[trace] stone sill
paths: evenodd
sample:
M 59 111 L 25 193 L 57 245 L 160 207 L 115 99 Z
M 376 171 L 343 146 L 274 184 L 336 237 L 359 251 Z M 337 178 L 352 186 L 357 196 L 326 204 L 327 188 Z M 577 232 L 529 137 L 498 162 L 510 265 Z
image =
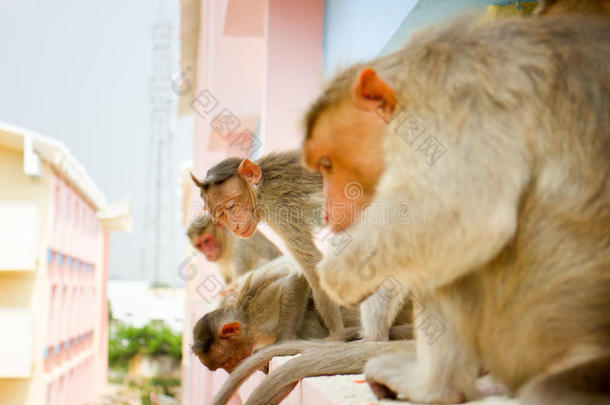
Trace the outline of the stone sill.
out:
M 369 405 L 412 404 L 404 401 L 377 400 L 364 381 L 364 374 L 346 375 L 315 377 L 303 379 L 282 403 L 284 405 Z M 240 388 L 239 393 L 232 398 L 230 405 L 243 405 L 250 394 L 265 377 L 263 373 L 257 372 Z M 491 396 L 480 400 L 469 402 L 469 404 L 478 405 L 516 405 L 518 401 L 500 396 Z M 288 357 L 274 359 L 271 363 L 271 370 L 276 369 L 291 358 Z M 216 393 L 226 378 L 226 373 L 222 372 L 223 376 L 211 385 Z M 220 371 L 212 374 L 220 374 Z

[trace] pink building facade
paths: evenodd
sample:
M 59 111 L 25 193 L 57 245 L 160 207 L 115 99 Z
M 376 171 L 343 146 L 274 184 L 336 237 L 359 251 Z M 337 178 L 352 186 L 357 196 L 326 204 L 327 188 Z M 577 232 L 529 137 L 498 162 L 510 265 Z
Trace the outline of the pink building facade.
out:
M 109 232 L 113 230 L 129 230 L 131 215 L 127 204 L 109 208 L 103 196 L 81 166 L 61 143 L 26 130 L 6 125 L 0 125 L 0 180 L 3 186 L 0 195 L 0 217 L 3 221 L 0 236 L 4 251 L 0 255 L 0 321 L 6 320 L 0 339 L 0 403 L 16 404 L 77 405 L 90 402 L 106 383 L 108 351 L 108 302 L 106 292 L 108 274 Z
M 303 112 L 319 90 L 323 71 L 322 45 L 324 6 L 323 0 L 306 1 L 290 0 L 251 1 L 238 0 L 183 0 L 182 5 L 182 42 L 183 93 L 180 99 L 182 114 L 195 114 L 195 131 L 193 145 L 194 164 L 193 172 L 201 176 L 213 164 L 227 156 L 258 157 L 268 151 L 297 148 L 301 141 L 300 120 Z M 205 313 L 214 308 L 216 296 L 222 286 L 215 266 L 207 262 L 188 248 L 193 260 L 187 278 L 187 300 L 183 344 L 182 385 L 182 404 L 208 404 L 226 377 L 224 371 L 208 372 L 190 352 L 193 325 Z M 202 210 L 198 193 L 192 189 L 187 195 L 186 222 Z M 241 397 L 245 399 L 262 376 L 254 376 L 240 389 Z M 242 403 L 241 399 L 235 398 L 233 404 Z M 295 389 L 294 398 L 301 398 Z
M 210 166 L 227 156 L 258 157 L 270 151 L 300 148 L 303 135 L 301 121 L 309 105 L 320 92 L 326 78 L 352 63 L 397 50 L 415 28 L 442 20 L 469 9 L 496 15 L 499 11 L 520 12 L 522 2 L 514 1 L 500 2 L 489 0 L 466 0 L 458 2 L 447 0 L 386 0 L 379 2 L 364 0 L 257 0 L 181 0 L 182 71 L 174 84 L 180 89 L 180 115 L 194 115 L 193 173 L 202 178 Z M 226 378 L 224 371 L 208 372 L 191 353 L 192 327 L 199 318 L 215 306 L 215 299 L 222 286 L 216 268 L 188 247 L 189 263 L 184 275 L 187 285 L 187 298 L 183 345 L 182 385 L 184 405 L 207 404 Z M 283 403 L 290 404 L 338 404 L 343 402 L 329 399 L 317 385 L 305 379 Z M 185 225 L 202 211 L 199 194 L 186 175 L 184 209 Z M 262 376 L 253 376 L 233 400 L 235 405 L 242 403 Z
M 92 388 L 96 386 L 96 378 L 101 379 L 107 372 L 108 305 L 102 305 L 106 301 L 105 288 L 108 276 L 107 257 L 108 231 L 103 229 L 95 209 L 64 181 L 59 174 L 55 174 L 54 184 L 52 232 L 47 253 L 47 272 L 49 289 L 47 339 L 44 351 L 44 367 L 47 378 L 46 404 L 57 405 L 70 403 L 79 404 L 89 402 L 95 392 Z

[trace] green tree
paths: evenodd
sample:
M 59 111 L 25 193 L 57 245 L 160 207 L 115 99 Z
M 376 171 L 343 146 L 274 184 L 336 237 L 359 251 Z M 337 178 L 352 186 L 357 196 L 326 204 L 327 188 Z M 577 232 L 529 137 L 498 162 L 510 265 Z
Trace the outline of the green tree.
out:
M 150 355 L 168 355 L 180 361 L 182 354 L 182 335 L 174 332 L 168 327 L 166 323 L 160 320 L 152 320 L 147 324 L 140 328 L 129 325 L 122 322 L 118 322 L 110 327 L 109 349 L 109 365 L 112 367 L 126 367 L 129 360 L 137 354 Z

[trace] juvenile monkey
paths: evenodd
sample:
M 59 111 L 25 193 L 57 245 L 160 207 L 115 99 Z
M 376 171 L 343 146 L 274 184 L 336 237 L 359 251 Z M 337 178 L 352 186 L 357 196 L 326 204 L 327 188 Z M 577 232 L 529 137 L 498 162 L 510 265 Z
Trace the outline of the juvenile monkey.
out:
M 297 270 L 299 265 L 291 258 L 281 257 L 241 277 L 236 282 L 237 287 L 230 299 L 223 300 L 219 308 L 204 315 L 196 324 L 193 331 L 193 352 L 205 366 L 212 370 L 222 368 L 230 372 L 247 357 L 260 348 L 296 337 L 300 339 L 320 339 L 328 336 L 328 331 L 321 323 L 310 298 L 304 307 L 298 307 L 300 300 L 294 300 L 294 295 L 310 291 L 307 282 Z M 412 311 L 409 300 L 403 307 L 396 318 L 396 325 L 390 330 L 391 339 L 408 339 L 412 337 L 411 319 Z M 347 327 L 342 333 L 341 340 L 349 341 L 359 338 L 359 318 L 357 310 L 342 308 L 342 315 Z M 303 319 L 294 332 L 280 329 L 291 322 L 281 323 L 280 319 L 291 318 Z
M 257 268 L 281 255 L 281 251 L 259 231 L 254 232 L 252 238 L 246 239 L 235 238 L 223 225 L 213 225 L 210 215 L 202 215 L 191 222 L 187 230 L 187 235 L 193 247 L 205 255 L 207 260 L 217 263 L 226 282 L 229 283 L 238 277 L 253 269 Z
M 269 154 L 256 163 L 246 159 L 232 158 L 226 159 L 208 170 L 205 181 L 200 181 L 193 175 L 192 179 L 201 190 L 201 195 L 215 222 L 224 224 L 235 234 L 242 238 L 249 238 L 255 233 L 258 222 L 265 221 L 282 238 L 291 254 L 300 265 L 311 288 L 316 307 L 323 321 L 332 335 L 340 335 L 343 327 L 339 308 L 320 287 L 316 266 L 322 255 L 314 243 L 313 232 L 315 227 L 324 225 L 320 204 L 322 197 L 322 183 L 320 174 L 307 172 L 300 164 L 300 154 L 295 151 Z M 307 299 L 306 293 L 297 294 L 293 299 L 302 301 L 298 306 L 303 306 Z M 299 319 L 283 321 L 299 323 Z M 294 330 L 294 327 L 287 327 L 283 330 Z
M 416 316 L 415 330 L 426 330 L 425 320 L 436 320 L 439 334 L 422 334 L 401 353 L 372 359 L 365 368 L 370 385 L 379 396 L 395 393 L 410 401 L 424 403 L 456 403 L 476 397 L 474 381 L 483 368 L 520 396 L 523 404 L 600 404 L 610 402 L 610 164 L 610 25 L 606 19 L 567 15 L 532 19 L 511 19 L 482 25 L 468 17 L 418 33 L 397 53 L 351 68 L 335 79 L 309 111 L 304 153 L 307 166 L 323 173 L 327 197 L 339 196 L 349 180 L 371 185 L 361 198 L 384 205 L 393 214 L 405 205 L 423 220 L 406 223 L 395 217 L 379 225 L 370 206 L 360 210 L 361 215 L 343 215 L 337 227 L 349 230 L 353 240 L 339 255 L 325 255 L 318 267 L 322 285 L 341 303 L 356 304 L 373 293 L 389 272 L 415 294 L 431 317 Z M 367 279 L 354 277 L 353 270 L 363 263 L 373 269 Z
M 310 290 L 306 280 L 298 271 L 298 264 L 290 258 L 282 257 L 270 262 L 264 266 L 251 272 L 239 279 L 232 299 L 223 301 L 219 308 L 204 315 L 196 324 L 193 331 L 193 352 L 205 366 L 212 370 L 222 368 L 231 373 L 239 364 L 256 350 L 274 343 L 296 338 L 303 339 L 325 338 L 329 332 L 320 322 L 318 314 L 309 298 Z M 342 314 L 348 328 L 344 330 L 343 339 L 348 340 L 356 338 L 358 333 L 358 311 L 343 309 Z M 295 295 L 303 294 L 304 291 L 309 302 L 302 306 L 300 299 L 295 299 Z M 410 311 L 406 309 L 404 315 L 399 317 L 399 322 L 407 322 Z M 282 329 L 290 325 L 295 325 L 295 330 Z M 281 322 L 287 319 L 293 320 L 289 322 Z
M 593 14 L 610 16 L 610 0 L 540 0 L 539 4 L 534 13 L 539 16 L 546 15 L 571 14 L 579 13 L 586 14 Z

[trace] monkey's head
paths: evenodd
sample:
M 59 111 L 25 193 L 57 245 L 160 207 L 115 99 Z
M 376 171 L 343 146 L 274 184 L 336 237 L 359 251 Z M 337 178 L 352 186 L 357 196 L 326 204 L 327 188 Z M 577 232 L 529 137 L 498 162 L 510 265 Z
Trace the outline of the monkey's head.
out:
M 233 318 L 230 310 L 226 308 L 220 308 L 203 316 L 196 324 L 193 330 L 193 340 L 192 351 L 207 368 L 213 371 L 219 368 L 223 369 L 230 373 L 246 358 L 252 354 L 254 349 L 254 345 L 247 332 L 247 327 L 242 327 L 242 322 Z
M 199 251 L 205 255 L 207 260 L 214 262 L 219 260 L 222 255 L 222 238 L 218 237 L 220 232 L 225 231 L 218 226 L 212 223 L 211 217 L 207 215 L 203 215 L 192 221 L 187 230 L 187 235 L 192 245 Z
M 371 68 L 352 68 L 340 75 L 312 105 L 305 118 L 306 136 L 303 147 L 305 164 L 311 170 L 320 172 L 323 176 L 327 221 L 334 232 L 342 231 L 358 219 L 361 212 L 370 202 L 374 194 L 378 180 L 384 168 L 382 146 L 384 132 L 394 113 L 396 106 L 395 91 Z
M 191 174 L 193 181 L 201 190 L 201 195 L 215 223 L 224 224 L 236 235 L 243 238 L 248 238 L 253 235 L 260 220 L 256 210 L 256 200 L 255 185 L 259 184 L 262 178 L 262 170 L 257 164 L 247 159 L 229 158 L 222 161 L 207 171 L 205 180 L 201 181 Z

